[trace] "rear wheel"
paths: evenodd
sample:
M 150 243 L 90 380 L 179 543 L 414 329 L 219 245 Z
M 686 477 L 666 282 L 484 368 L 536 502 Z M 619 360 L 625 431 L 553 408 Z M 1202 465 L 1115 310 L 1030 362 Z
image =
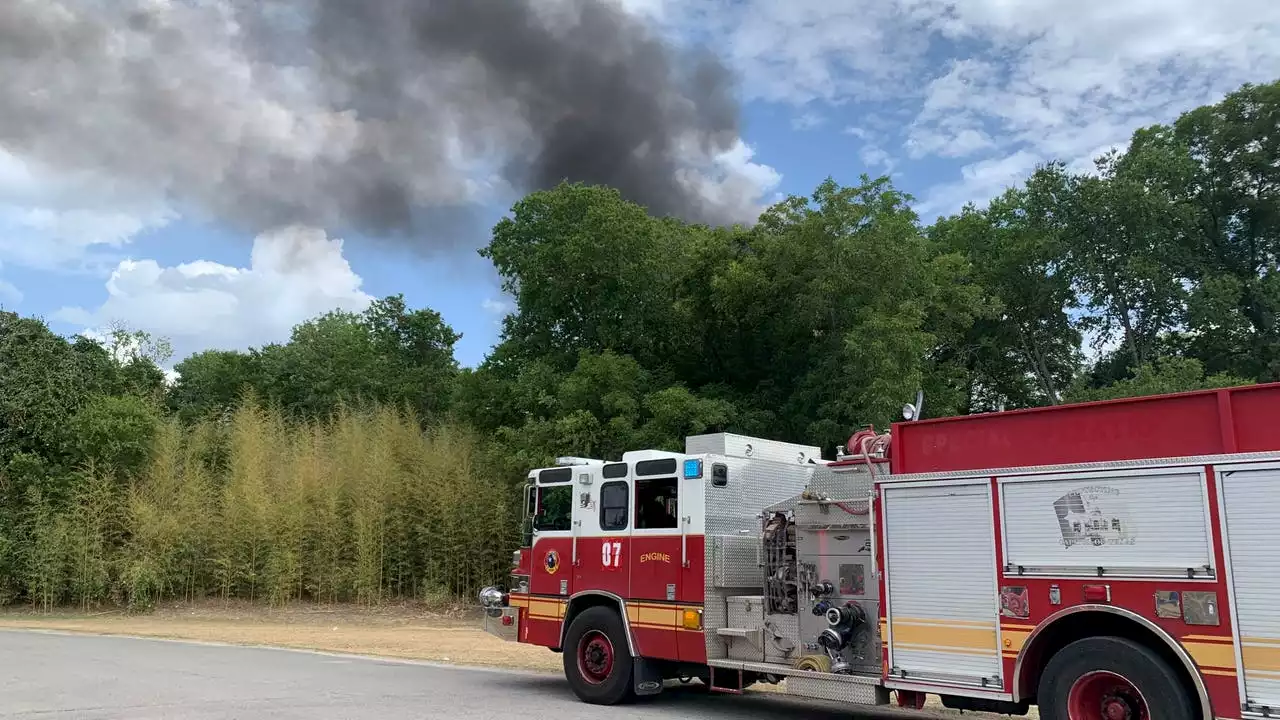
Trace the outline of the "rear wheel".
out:
M 563 663 L 566 676 L 572 689 L 580 700 L 593 704 L 610 705 L 628 701 L 634 697 L 633 676 L 633 660 L 626 640 L 625 629 L 618 614 L 610 608 L 598 606 L 589 608 L 577 615 L 570 625 L 563 648 Z
M 1120 637 L 1095 637 L 1076 641 L 1061 649 L 1050 659 L 1041 676 L 1037 697 L 1041 720 L 1194 720 L 1193 699 L 1174 669 L 1157 654 L 1141 644 Z

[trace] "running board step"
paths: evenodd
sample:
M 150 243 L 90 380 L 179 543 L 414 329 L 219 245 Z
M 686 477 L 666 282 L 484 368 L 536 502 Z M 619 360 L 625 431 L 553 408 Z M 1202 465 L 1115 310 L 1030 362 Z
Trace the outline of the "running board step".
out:
M 761 643 L 763 639 L 763 630 L 758 628 L 754 629 L 740 628 L 717 628 L 715 632 L 717 636 L 727 638 L 740 638 L 753 641 L 757 645 Z

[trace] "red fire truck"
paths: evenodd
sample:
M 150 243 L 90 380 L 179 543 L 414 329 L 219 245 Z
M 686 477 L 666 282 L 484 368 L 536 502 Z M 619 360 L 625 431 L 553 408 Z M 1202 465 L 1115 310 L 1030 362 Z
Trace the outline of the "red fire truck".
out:
M 515 554 L 511 586 L 482 591 L 486 630 L 507 639 L 560 651 L 569 685 L 583 702 L 611 704 L 662 691 L 668 681 L 700 681 L 714 691 L 737 692 L 754 683 L 776 683 L 785 693 L 840 702 L 923 707 L 927 695 L 939 696 L 944 707 L 1024 714 L 1035 704 L 1044 720 L 1266 718 L 1280 712 L 1280 447 L 1280 384 L 1275 384 L 893 424 L 890 433 L 861 430 L 828 461 L 817 448 L 726 434 L 688 437 L 685 452 L 629 451 L 617 463 L 570 457 L 530 473 L 526 499 L 530 542 Z

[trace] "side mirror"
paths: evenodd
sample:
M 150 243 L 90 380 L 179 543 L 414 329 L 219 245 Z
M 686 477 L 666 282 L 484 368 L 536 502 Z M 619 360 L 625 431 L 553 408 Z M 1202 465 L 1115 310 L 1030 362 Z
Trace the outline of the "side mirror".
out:
M 531 484 L 525 486 L 525 512 L 526 518 L 534 518 L 538 516 L 540 510 L 537 491 L 535 486 Z

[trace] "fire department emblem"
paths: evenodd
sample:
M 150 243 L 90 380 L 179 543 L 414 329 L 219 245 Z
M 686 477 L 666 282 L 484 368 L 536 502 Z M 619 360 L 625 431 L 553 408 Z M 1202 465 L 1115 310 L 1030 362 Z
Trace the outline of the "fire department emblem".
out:
M 546 556 L 544 558 L 544 567 L 548 574 L 554 575 L 558 570 L 560 566 L 560 559 L 557 551 L 553 549 L 547 552 Z
M 1134 545 L 1136 540 L 1132 532 L 1130 519 L 1118 489 L 1106 486 L 1090 486 L 1071 491 L 1057 499 L 1053 504 L 1062 539 L 1062 545 L 1067 548 L 1080 544 L 1086 544 L 1097 547 L 1107 545 Z

